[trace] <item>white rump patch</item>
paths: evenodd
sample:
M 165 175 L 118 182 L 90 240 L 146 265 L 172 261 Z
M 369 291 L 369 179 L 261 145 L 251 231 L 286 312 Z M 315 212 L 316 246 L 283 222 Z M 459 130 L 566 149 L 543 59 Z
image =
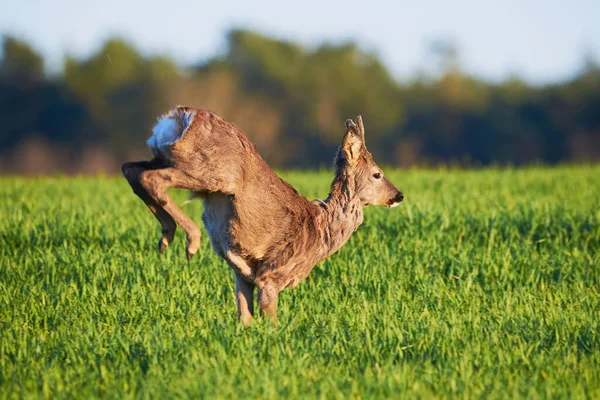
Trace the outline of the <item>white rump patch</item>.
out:
M 152 130 L 153 134 L 147 141 L 148 146 L 153 149 L 159 149 L 168 146 L 182 138 L 188 129 L 197 112 L 193 111 L 187 111 L 177 108 L 160 117 L 157 123 Z

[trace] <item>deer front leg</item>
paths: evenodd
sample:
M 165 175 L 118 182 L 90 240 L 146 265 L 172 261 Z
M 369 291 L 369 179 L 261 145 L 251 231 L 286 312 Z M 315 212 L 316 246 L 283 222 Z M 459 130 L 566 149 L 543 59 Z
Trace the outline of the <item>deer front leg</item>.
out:
M 276 325 L 277 321 L 277 307 L 278 295 L 279 291 L 273 285 L 268 284 L 259 287 L 258 298 L 259 306 L 261 315 L 271 319 Z
M 235 273 L 236 291 L 236 301 L 238 312 L 238 316 L 243 325 L 247 326 L 251 324 L 254 313 L 254 302 L 253 298 L 255 286 L 252 284 L 244 280 L 239 274 Z
M 158 159 L 154 159 L 150 161 L 128 162 L 123 164 L 121 168 L 122 173 L 137 196 L 141 198 L 159 222 L 161 226 L 162 235 L 159 239 L 158 244 L 158 250 L 161 254 L 175 238 L 176 224 L 172 217 L 152 198 L 140 182 L 140 178 L 142 173 L 147 170 L 163 167 Z
M 192 260 L 193 256 L 198 250 L 200 246 L 200 230 L 196 224 L 186 215 L 166 193 L 167 188 L 181 188 L 202 191 L 203 188 L 191 181 L 189 177 L 180 171 L 174 168 L 162 168 L 164 169 L 147 170 L 142 173 L 140 180 L 141 185 L 145 188 L 148 193 L 173 219 L 186 233 L 187 239 L 186 253 L 188 261 Z

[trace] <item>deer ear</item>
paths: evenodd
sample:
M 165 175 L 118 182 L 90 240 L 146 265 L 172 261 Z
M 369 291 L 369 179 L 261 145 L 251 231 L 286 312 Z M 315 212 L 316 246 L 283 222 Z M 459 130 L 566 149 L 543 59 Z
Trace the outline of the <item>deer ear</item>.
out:
M 361 132 L 360 126 L 362 125 L 362 121 L 359 116 L 357 120 L 360 124 L 358 125 L 350 119 L 346 120 L 346 132 L 342 144 L 342 148 L 344 155 L 348 162 L 352 162 L 357 160 L 364 149 L 364 145 L 363 136 Z
M 359 133 L 363 141 L 364 144 L 365 140 L 365 132 L 362 116 L 358 115 L 356 119 L 357 124 Z

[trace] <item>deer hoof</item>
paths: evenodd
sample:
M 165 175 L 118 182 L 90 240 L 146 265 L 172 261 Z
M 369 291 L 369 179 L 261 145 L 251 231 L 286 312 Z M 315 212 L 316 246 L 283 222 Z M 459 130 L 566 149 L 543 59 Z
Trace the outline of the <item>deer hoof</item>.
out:
M 188 261 L 190 263 L 194 255 L 198 250 L 200 246 L 200 238 L 198 237 L 188 237 L 188 240 L 186 249 L 186 253 Z
M 162 235 L 159 239 L 157 248 L 160 254 L 161 254 L 166 250 L 170 243 L 172 243 L 175 237 L 175 228 L 169 229 L 164 229 L 164 227 L 162 231 Z
M 253 322 L 253 317 L 250 315 L 245 315 L 240 317 L 240 321 L 244 327 L 247 327 L 252 326 Z
M 188 249 L 186 249 L 186 254 L 188 263 L 189 262 L 191 262 L 195 253 L 196 252 L 192 252 Z
M 158 242 L 158 250 L 161 255 L 167 248 L 169 244 L 167 238 L 163 237 L 161 237 Z

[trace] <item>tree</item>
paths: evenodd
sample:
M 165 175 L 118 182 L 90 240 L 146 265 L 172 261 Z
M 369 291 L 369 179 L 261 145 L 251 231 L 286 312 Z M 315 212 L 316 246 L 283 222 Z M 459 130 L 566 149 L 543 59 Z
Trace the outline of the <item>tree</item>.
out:
M 42 79 L 44 78 L 44 63 L 43 58 L 26 43 L 10 36 L 4 36 L 2 47 L 2 60 L 0 63 L 0 76 L 5 77 L 9 77 L 14 81 L 21 81 L 24 83 Z

